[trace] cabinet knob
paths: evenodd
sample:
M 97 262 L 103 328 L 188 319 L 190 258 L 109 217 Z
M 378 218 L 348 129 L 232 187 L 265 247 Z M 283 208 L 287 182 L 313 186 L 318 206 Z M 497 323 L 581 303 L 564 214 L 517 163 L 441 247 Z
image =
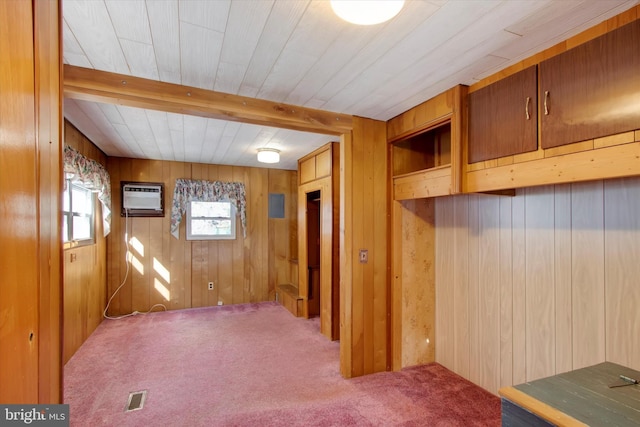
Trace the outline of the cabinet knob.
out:
M 549 113 L 548 103 L 549 95 L 549 91 L 545 91 L 544 96 L 545 94 L 544 101 L 544 111 L 545 115 L 548 115 Z

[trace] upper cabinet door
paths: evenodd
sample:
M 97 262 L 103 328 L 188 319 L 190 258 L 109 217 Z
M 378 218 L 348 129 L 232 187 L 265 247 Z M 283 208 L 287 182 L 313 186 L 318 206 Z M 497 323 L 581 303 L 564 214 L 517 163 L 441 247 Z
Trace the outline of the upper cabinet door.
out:
M 472 163 L 537 150 L 537 69 L 535 65 L 469 94 L 468 102 L 469 106 L 468 163 Z
M 638 129 L 640 128 L 640 21 L 635 21 L 622 27 L 549 59 L 540 64 L 540 80 L 539 95 L 541 122 L 541 144 L 544 149 Z

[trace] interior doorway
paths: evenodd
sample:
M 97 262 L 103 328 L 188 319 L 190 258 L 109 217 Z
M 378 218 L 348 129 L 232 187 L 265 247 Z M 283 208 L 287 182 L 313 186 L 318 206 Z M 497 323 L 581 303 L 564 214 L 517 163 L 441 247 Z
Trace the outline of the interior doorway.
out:
M 309 317 L 315 317 L 320 315 L 320 264 L 321 260 L 320 251 L 320 232 L 321 192 L 318 190 L 307 194 L 307 214 L 307 247 L 308 301 L 308 313 Z

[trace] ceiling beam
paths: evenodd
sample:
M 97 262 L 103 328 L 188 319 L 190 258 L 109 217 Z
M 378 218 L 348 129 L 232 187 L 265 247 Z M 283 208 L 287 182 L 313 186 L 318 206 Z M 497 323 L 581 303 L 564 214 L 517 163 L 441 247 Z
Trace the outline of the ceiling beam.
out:
M 274 102 L 163 82 L 68 65 L 64 65 L 64 96 L 73 99 L 112 104 L 198 116 L 222 120 L 234 121 L 272 127 L 276 127 L 323 134 L 338 135 L 351 132 L 352 126 L 352 116 Z

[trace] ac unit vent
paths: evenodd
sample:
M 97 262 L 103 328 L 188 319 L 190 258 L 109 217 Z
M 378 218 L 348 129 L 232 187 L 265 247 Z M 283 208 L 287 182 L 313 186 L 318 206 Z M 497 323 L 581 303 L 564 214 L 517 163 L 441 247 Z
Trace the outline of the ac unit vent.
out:
M 130 182 L 121 182 L 120 186 L 122 193 L 122 209 L 121 216 L 164 216 L 164 184 L 152 182 Z
M 162 187 L 158 185 L 130 184 L 125 184 L 122 189 L 123 193 L 123 208 L 128 209 L 134 209 L 138 210 L 142 209 L 147 210 L 161 210 L 162 208 L 161 198 L 162 194 Z

